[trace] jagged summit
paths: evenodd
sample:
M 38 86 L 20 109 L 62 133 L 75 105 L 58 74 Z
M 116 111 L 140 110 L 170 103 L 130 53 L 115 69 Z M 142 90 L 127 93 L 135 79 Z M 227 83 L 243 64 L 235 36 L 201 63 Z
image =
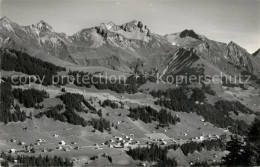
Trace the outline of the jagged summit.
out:
M 229 49 L 230 48 L 234 48 L 233 49 L 235 48 L 239 50 L 244 50 L 242 51 L 247 52 L 246 49 L 243 48 L 236 43 L 232 41 L 231 40 L 228 44 Z
M 112 22 L 103 23 L 94 27 L 83 29 L 74 35 L 68 36 L 61 33 L 55 32 L 49 24 L 42 20 L 35 24 L 28 26 L 20 26 L 6 17 L 0 18 L 0 46 L 4 47 L 23 48 L 31 48 L 31 54 L 36 54 L 40 51 L 45 53 L 42 56 L 44 60 L 46 58 L 45 54 L 51 55 L 63 61 L 79 65 L 96 66 L 102 66 L 125 72 L 134 72 L 138 66 L 138 71 L 149 70 L 160 67 L 163 62 L 168 63 L 165 59 L 169 53 L 175 53 L 177 49 L 184 48 L 188 50 L 192 50 L 195 54 L 218 67 L 220 67 L 225 70 L 221 65 L 228 61 L 235 65 L 255 74 L 260 70 L 258 63 L 259 59 L 251 55 L 244 49 L 232 41 L 228 44 L 213 41 L 200 34 L 196 33 L 194 30 L 186 29 L 181 32 L 170 34 L 163 36 L 150 32 L 147 26 L 140 21 L 135 20 L 119 25 Z M 138 64 L 138 59 L 140 59 L 141 64 Z M 164 70 L 169 71 L 169 69 Z
M 190 30 L 186 29 L 180 33 L 180 37 L 182 38 L 187 37 L 191 37 L 197 39 L 201 39 L 201 38 L 194 30 Z
M 0 21 L 1 22 L 5 21 L 6 22 L 11 22 L 11 20 L 7 17 L 5 16 L 1 18 Z
M 36 24 L 36 27 L 40 30 L 48 31 L 47 30 L 53 31 L 53 29 L 49 24 L 42 20 Z

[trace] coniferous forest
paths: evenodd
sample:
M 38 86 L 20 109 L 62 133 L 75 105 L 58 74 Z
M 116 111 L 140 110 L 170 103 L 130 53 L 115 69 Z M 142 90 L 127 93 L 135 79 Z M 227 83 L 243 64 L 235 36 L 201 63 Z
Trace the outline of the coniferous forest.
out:
M 49 96 L 46 91 L 43 90 L 41 91 L 34 89 L 28 89 L 24 90 L 19 88 L 18 89 L 14 89 L 13 92 L 14 98 L 16 98 L 20 103 L 24 104 L 24 106 L 28 108 L 31 107 L 35 107 L 36 104 L 43 102 L 44 98 L 48 98 Z
M 136 120 L 139 119 L 146 123 L 150 123 L 153 121 L 158 121 L 160 126 L 165 127 L 163 126 L 167 126 L 170 124 L 174 125 L 178 122 L 180 122 L 180 118 L 175 116 L 172 116 L 171 112 L 167 112 L 167 110 L 163 109 L 161 109 L 158 113 L 158 111 L 149 106 L 147 106 L 143 107 L 131 108 L 129 109 L 130 113 L 128 116 Z
M 1 69 L 7 71 L 12 71 L 21 72 L 30 75 L 36 75 L 43 79 L 44 76 L 43 85 L 52 85 L 52 76 L 57 75 L 57 72 L 66 70 L 65 68 L 59 67 L 52 64 L 30 56 L 25 52 L 20 51 L 12 49 L 2 49 L 0 50 L 1 60 Z M 35 82 L 39 84 L 39 81 Z
M 229 130 L 234 133 L 238 133 L 242 135 L 246 134 L 248 127 L 250 126 L 243 121 L 239 120 L 235 120 L 229 117 L 229 112 L 234 112 L 236 115 L 238 111 L 249 114 L 254 112 L 238 102 L 226 101 L 219 101 L 215 103 L 215 105 L 210 104 L 205 101 L 206 97 L 203 91 L 197 88 L 190 90 L 186 89 L 182 87 L 177 89 L 170 89 L 166 91 L 160 91 L 162 90 L 155 91 L 151 91 L 151 95 L 155 97 L 160 98 L 154 103 L 157 105 L 163 106 L 170 109 L 175 111 L 186 112 L 191 113 L 189 112 L 194 112 L 204 117 L 206 121 L 211 123 L 218 127 L 225 128 L 230 127 Z M 191 91 L 192 93 L 189 99 L 187 93 Z
M 64 166 L 68 167 L 73 166 L 73 162 L 71 162 L 68 158 L 64 159 L 60 157 L 55 156 L 52 158 L 53 157 L 43 156 L 39 155 L 38 157 L 34 156 L 29 156 L 19 155 L 15 158 L 10 155 L 11 154 L 5 154 L 3 151 L 0 156 L 3 160 L 0 165 L 6 167 L 10 166 L 9 165 L 9 162 L 13 163 L 15 159 L 16 161 L 17 159 L 17 166 L 55 166 Z
M 150 145 L 152 146 L 143 147 L 139 147 L 132 149 L 131 147 L 127 153 L 127 154 L 131 156 L 133 159 L 138 160 L 144 161 L 148 161 L 152 162 L 153 161 L 157 162 L 157 165 L 155 166 L 177 166 L 177 162 L 175 159 L 171 159 L 167 157 L 167 152 L 168 152 L 167 148 L 162 148 L 159 146 L 155 144 Z
M 10 122 L 25 121 L 27 117 L 25 112 L 20 110 L 20 107 L 17 105 L 14 106 L 14 96 L 12 90 L 11 83 L 9 82 L 2 82 L 0 85 L 0 91 L 1 96 L 0 107 L 0 121 L 6 123 Z

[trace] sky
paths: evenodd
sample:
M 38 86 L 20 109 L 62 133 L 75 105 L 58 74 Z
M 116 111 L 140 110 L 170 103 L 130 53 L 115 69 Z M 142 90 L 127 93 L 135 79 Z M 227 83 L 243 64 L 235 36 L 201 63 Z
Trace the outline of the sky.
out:
M 185 29 L 193 29 L 198 33 L 204 35 L 210 39 L 226 43 L 233 41 L 241 46 L 251 53 L 260 48 L 260 0 L 0 0 L 0 17 L 6 16 L 13 21 L 21 25 L 31 25 L 43 20 L 50 24 L 56 32 L 64 32 L 71 35 L 85 28 L 93 27 L 102 23 L 106 23 L 111 21 L 119 25 L 134 20 L 142 21 L 153 33 L 164 35 L 182 31 Z

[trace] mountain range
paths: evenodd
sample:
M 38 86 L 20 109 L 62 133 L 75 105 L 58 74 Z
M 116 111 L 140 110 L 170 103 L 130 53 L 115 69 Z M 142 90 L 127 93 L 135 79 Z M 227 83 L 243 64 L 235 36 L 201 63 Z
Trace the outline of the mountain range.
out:
M 107 23 L 103 23 L 94 27 L 83 29 L 76 33 L 70 36 L 63 33 L 58 33 L 47 23 L 43 21 L 27 26 L 22 26 L 12 21 L 6 17 L 0 19 L 0 47 L 7 48 L 12 48 L 24 50 L 33 56 L 52 63 L 63 66 L 77 66 L 84 67 L 101 66 L 118 71 L 130 73 L 141 72 L 158 72 L 164 74 L 174 73 L 182 69 L 199 64 L 204 64 L 211 71 L 221 71 L 228 74 L 233 75 L 246 71 L 254 75 L 258 76 L 260 71 L 260 59 L 259 50 L 252 54 L 249 53 L 243 48 L 232 41 L 228 44 L 212 40 L 192 30 L 186 30 L 176 33 L 164 35 L 162 36 L 152 32 L 147 26 L 140 21 L 135 20 L 121 25 L 117 25 L 111 22 Z

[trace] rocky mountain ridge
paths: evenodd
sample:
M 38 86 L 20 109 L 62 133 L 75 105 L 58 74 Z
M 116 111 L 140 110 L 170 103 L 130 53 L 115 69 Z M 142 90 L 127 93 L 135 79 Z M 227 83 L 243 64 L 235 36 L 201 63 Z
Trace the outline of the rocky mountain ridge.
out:
M 111 22 L 107 23 L 103 23 L 94 27 L 83 29 L 73 35 L 69 36 L 64 33 L 57 33 L 49 24 L 44 21 L 28 26 L 21 26 L 4 16 L 0 21 L 0 47 L 9 48 L 24 49 L 32 55 L 37 55 L 38 58 L 46 60 L 46 55 L 54 57 L 64 62 L 68 62 L 72 64 L 85 67 L 88 66 L 103 66 L 114 70 L 132 73 L 136 71 L 138 65 L 138 71 L 145 72 L 156 71 L 170 73 L 178 69 L 191 66 L 194 62 L 181 56 L 194 54 L 196 58 L 205 60 L 214 66 L 227 73 L 231 74 L 245 70 L 257 76 L 260 70 L 259 64 L 260 60 L 257 57 L 250 54 L 244 49 L 233 42 L 227 44 L 211 40 L 204 36 L 199 34 L 192 30 L 185 30 L 181 32 L 163 36 L 153 33 L 146 25 L 139 21 L 134 20 L 130 22 L 121 25 L 117 25 Z M 187 62 L 180 62 L 184 60 Z

